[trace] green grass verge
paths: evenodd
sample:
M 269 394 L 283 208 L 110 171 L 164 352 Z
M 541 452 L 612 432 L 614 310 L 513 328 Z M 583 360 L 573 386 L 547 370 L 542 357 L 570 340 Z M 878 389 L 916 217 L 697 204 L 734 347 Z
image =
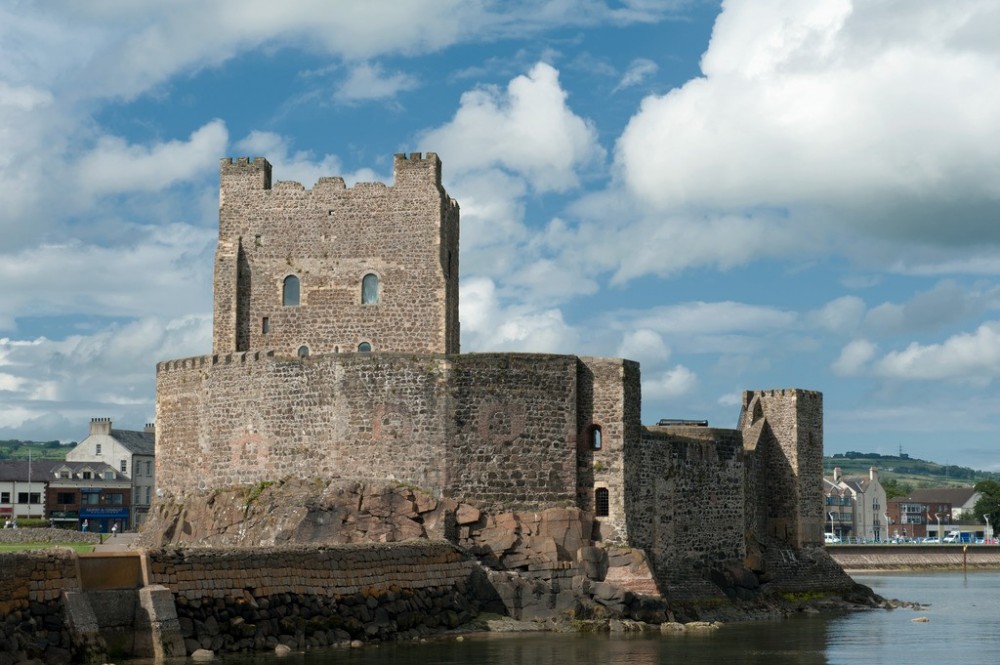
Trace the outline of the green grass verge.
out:
M 77 552 L 91 552 L 94 548 L 94 543 L 73 542 L 59 543 L 53 543 L 37 542 L 35 543 L 29 543 L 7 544 L 0 545 L 0 553 L 9 552 L 40 550 L 60 547 L 63 548 L 68 547 Z

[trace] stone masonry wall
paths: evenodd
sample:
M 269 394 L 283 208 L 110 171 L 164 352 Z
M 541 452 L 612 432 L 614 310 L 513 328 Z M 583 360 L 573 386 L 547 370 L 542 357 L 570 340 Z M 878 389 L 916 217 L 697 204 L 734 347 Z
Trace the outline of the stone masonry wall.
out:
M 449 384 L 454 403 L 449 415 L 454 418 L 455 431 L 445 453 L 448 460 L 448 481 L 446 490 L 449 496 L 500 506 L 545 506 L 574 501 L 576 489 L 576 357 L 534 354 L 471 354 L 451 357 L 452 370 Z
M 410 639 L 469 622 L 477 612 L 471 579 L 477 565 L 453 546 L 442 542 L 413 541 L 403 544 L 384 545 L 372 543 L 332 548 L 155 550 L 149 553 L 149 583 L 167 586 L 175 597 L 181 632 L 188 654 L 202 648 L 224 653 L 270 650 L 280 643 L 298 649 L 344 644 L 353 639 Z
M 68 663 L 76 646 L 66 624 L 62 595 L 64 591 L 79 590 L 79 583 L 75 558 L 71 551 L 54 549 L 43 552 L 0 553 L 0 646 L 0 664 L 25 662 L 32 658 L 48 663 Z
M 734 561 L 742 562 L 746 551 L 743 535 L 745 496 L 743 479 L 744 469 L 744 452 L 739 431 L 698 427 L 657 427 L 648 429 L 643 438 L 626 448 L 627 511 L 631 544 L 645 550 L 650 557 L 661 583 L 670 586 L 704 574 L 710 566 Z
M 574 501 L 576 488 L 576 356 L 481 354 L 448 357 L 377 354 L 331 354 L 296 360 L 249 353 L 171 361 L 158 365 L 158 438 L 157 475 L 159 487 L 171 495 L 191 490 L 252 484 L 286 477 L 396 480 L 487 504 L 527 507 Z
M 432 357 L 414 357 L 385 354 L 349 354 L 316 356 L 301 360 L 242 354 L 217 358 L 209 357 L 160 364 L 158 375 L 158 439 L 157 484 L 168 493 L 254 483 L 288 477 L 341 477 L 395 479 L 423 486 L 442 486 L 445 432 L 441 361 Z
M 383 593 L 394 587 L 413 589 L 440 586 L 452 586 L 466 582 L 475 566 L 474 562 L 449 543 L 417 540 L 389 545 L 370 543 L 323 548 L 271 548 L 221 549 L 207 548 L 154 550 L 149 552 L 149 583 L 166 585 L 176 596 L 190 599 L 259 596 L 265 597 L 285 593 L 311 594 L 332 597 L 363 593 L 368 594 Z
M 270 182 L 271 166 L 264 160 L 223 160 L 221 166 L 220 221 L 215 270 L 214 354 L 253 350 L 274 350 L 280 354 L 295 354 L 302 345 L 311 353 L 354 352 L 363 341 L 377 351 L 436 353 L 458 352 L 458 206 L 441 187 L 440 161 L 434 154 L 395 157 L 395 184 L 360 183 L 348 189 L 341 177 L 321 178 L 310 191 L 295 182 Z M 380 295 L 377 304 L 361 304 L 361 279 L 370 272 L 380 279 Z M 283 282 L 289 275 L 300 279 L 300 300 L 297 306 L 282 305 Z
M 624 471 L 624 451 L 627 441 L 635 440 L 639 437 L 641 392 L 638 364 L 632 361 L 608 358 L 585 357 L 579 359 L 577 425 L 578 430 L 577 449 L 577 503 L 582 509 L 595 512 L 595 493 L 597 489 L 608 490 L 608 515 L 596 517 L 599 526 L 601 539 L 623 542 L 627 541 Z M 600 428 L 600 448 L 596 449 L 594 428 Z

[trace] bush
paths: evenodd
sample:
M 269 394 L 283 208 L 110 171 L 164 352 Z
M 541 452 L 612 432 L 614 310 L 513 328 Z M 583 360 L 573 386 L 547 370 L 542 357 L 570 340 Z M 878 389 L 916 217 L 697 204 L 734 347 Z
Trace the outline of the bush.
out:
M 17 522 L 18 528 L 46 528 L 50 526 L 50 521 L 45 518 L 19 518 Z

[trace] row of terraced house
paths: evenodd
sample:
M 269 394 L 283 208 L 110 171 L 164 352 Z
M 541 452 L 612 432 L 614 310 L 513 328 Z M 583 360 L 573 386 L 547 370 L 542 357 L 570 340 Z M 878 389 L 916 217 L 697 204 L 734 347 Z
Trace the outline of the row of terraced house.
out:
M 823 488 L 825 515 L 825 532 L 833 535 L 845 542 L 879 542 L 943 537 L 953 530 L 966 530 L 988 539 L 993 535 L 988 525 L 973 523 L 973 512 L 980 495 L 973 487 L 915 489 L 906 496 L 887 500 L 885 490 L 879 481 L 878 468 L 871 467 L 867 476 L 844 476 L 839 468 L 835 468 L 832 475 L 823 477 Z
M 24 460 L 0 462 L 0 527 L 26 520 L 47 520 L 55 527 L 110 533 L 115 526 L 120 531 L 136 529 L 143 521 L 151 505 L 155 490 L 155 429 L 149 424 L 142 431 L 114 429 L 109 418 L 93 418 L 88 437 L 68 451 L 65 460 Z

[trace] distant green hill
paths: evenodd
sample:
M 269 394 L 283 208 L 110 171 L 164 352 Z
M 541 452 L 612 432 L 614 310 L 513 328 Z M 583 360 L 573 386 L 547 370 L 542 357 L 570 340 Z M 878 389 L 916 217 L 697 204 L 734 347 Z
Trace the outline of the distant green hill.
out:
M 0 440 L 0 461 L 9 460 L 28 460 L 30 451 L 30 459 L 39 460 L 43 459 L 54 460 L 65 460 L 67 454 L 77 443 L 62 444 L 58 441 L 38 442 L 15 440 Z
M 904 490 L 901 495 L 918 488 L 935 488 L 971 486 L 982 480 L 992 480 L 1000 482 L 1000 473 L 975 470 L 970 468 L 953 465 L 944 465 L 910 457 L 905 454 L 894 456 L 850 451 L 824 458 L 824 475 L 832 475 L 834 467 L 839 467 L 844 476 L 867 476 L 871 466 L 878 467 L 880 481 L 889 488 L 894 486 Z

